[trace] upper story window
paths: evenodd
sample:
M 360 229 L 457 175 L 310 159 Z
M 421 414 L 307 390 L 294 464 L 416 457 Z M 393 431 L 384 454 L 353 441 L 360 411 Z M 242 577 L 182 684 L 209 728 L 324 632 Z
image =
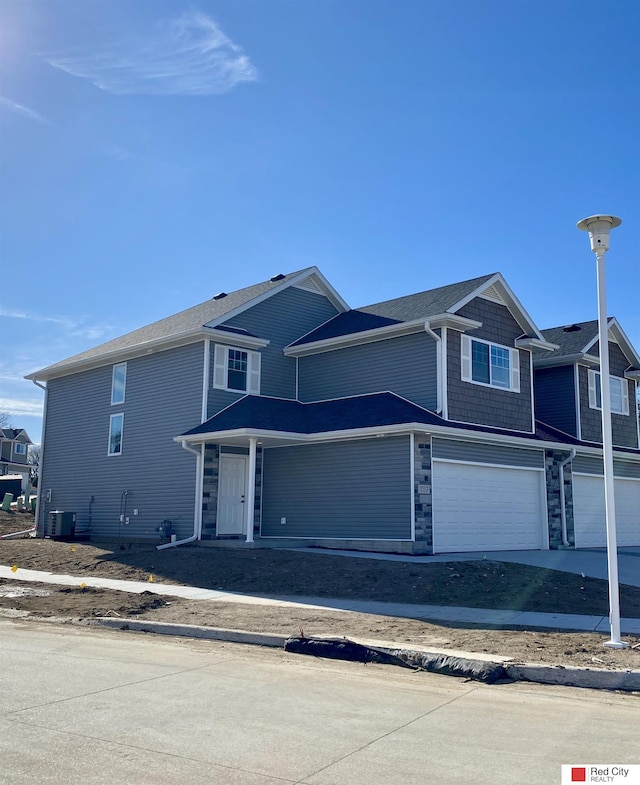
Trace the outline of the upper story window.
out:
M 215 347 L 213 388 L 237 392 L 242 392 L 259 395 L 260 391 L 260 377 L 261 357 L 259 353 L 238 348 L 216 345 Z
M 122 453 L 123 441 L 123 434 L 124 414 L 122 413 L 110 415 L 109 435 L 108 456 L 119 455 Z
M 15 454 L 20 455 L 26 455 L 26 445 L 23 443 L 15 443 L 14 446 L 14 450 Z
M 124 403 L 125 399 L 127 364 L 125 363 L 121 363 L 113 366 L 112 380 L 111 401 L 112 405 Z
M 476 384 L 494 387 L 514 392 L 520 392 L 519 350 L 479 339 L 471 338 L 466 335 L 462 335 L 461 350 L 462 354 L 461 361 L 462 370 L 461 375 L 462 380 Z
M 610 389 L 611 409 L 612 413 L 625 415 L 629 415 L 629 405 L 628 386 L 626 380 L 620 377 L 610 376 Z M 588 373 L 589 395 L 589 408 L 602 409 L 601 390 L 601 377 L 600 372 L 589 369 Z

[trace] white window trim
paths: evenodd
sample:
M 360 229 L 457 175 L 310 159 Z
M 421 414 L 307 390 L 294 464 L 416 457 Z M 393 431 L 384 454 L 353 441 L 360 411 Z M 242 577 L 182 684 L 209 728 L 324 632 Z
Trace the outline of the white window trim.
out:
M 610 380 L 619 382 L 622 394 L 622 411 L 615 410 L 613 407 L 613 401 L 611 397 L 611 413 L 623 416 L 629 416 L 629 403 L 628 384 L 626 379 L 619 377 L 610 374 Z M 593 369 L 588 369 L 588 384 L 589 408 L 601 411 L 602 407 L 597 405 L 596 390 L 596 379 L 601 377 L 600 372 Z
M 14 453 L 17 455 L 26 455 L 27 453 L 26 444 L 18 442 L 14 443 Z M 22 447 L 22 450 L 17 449 Z
M 120 405 L 124 404 L 126 397 L 127 366 L 126 362 L 114 364 L 112 371 L 111 403 L 111 405 Z M 122 400 L 114 400 L 115 389 L 115 383 L 116 373 L 118 368 L 124 368 L 124 372 L 123 395 Z
M 517 348 L 510 347 L 497 343 L 466 335 L 461 335 L 461 377 L 463 381 L 476 385 L 497 390 L 508 392 L 520 393 L 520 350 Z M 506 387 L 499 385 L 477 381 L 472 378 L 472 342 L 482 343 L 490 347 L 494 346 L 509 352 L 510 364 L 509 370 L 510 376 L 510 386 Z M 491 368 L 491 363 L 489 359 L 489 368 Z
M 110 415 L 109 425 L 108 442 L 108 456 L 117 456 L 122 455 L 123 451 L 124 433 L 124 412 L 119 413 Z M 116 418 L 122 418 L 121 429 L 120 452 L 111 452 L 111 441 L 113 421 Z
M 215 344 L 214 356 L 213 387 L 219 389 L 238 394 L 260 395 L 261 369 L 261 354 L 256 351 L 251 351 L 246 348 L 219 344 Z M 247 385 L 245 390 L 234 389 L 227 386 L 229 358 L 229 351 L 239 351 L 247 354 Z

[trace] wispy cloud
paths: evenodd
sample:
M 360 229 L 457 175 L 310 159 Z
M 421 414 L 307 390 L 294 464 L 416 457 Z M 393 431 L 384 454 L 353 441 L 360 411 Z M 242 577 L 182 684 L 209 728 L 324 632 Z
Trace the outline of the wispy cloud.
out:
M 204 14 L 191 12 L 174 19 L 162 20 L 145 36 L 130 37 L 113 43 L 101 50 L 75 56 L 48 56 L 44 59 L 54 67 L 74 76 L 86 79 L 102 90 L 119 95 L 210 95 L 228 92 L 241 82 L 256 81 L 257 71 L 241 48 L 227 37 L 212 18 Z
M 5 412 L 10 415 L 17 416 L 32 416 L 41 417 L 43 412 L 43 401 L 27 400 L 23 400 L 15 398 L 0 398 L 0 411 Z
M 30 108 L 20 104 L 4 96 L 0 96 L 0 108 L 3 108 L 13 113 L 37 122 L 48 125 L 52 125 L 50 121 L 38 112 Z
M 117 326 L 110 324 L 103 324 L 92 322 L 89 316 L 84 316 L 75 318 L 63 316 L 34 314 L 22 311 L 11 310 L 0 307 L 0 317 L 24 320 L 34 322 L 56 324 L 63 328 L 73 337 L 80 337 L 90 340 L 97 340 L 114 332 Z

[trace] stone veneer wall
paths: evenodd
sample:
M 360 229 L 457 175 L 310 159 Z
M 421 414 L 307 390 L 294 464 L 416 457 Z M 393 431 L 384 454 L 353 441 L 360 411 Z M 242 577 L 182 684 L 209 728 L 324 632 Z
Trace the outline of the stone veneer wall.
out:
M 564 472 L 565 509 L 568 546 L 562 544 L 562 529 L 560 483 L 560 465 L 569 455 L 568 451 L 545 450 L 545 472 L 549 535 L 549 548 L 554 549 L 562 549 L 568 547 L 575 547 L 573 504 L 573 492 L 571 466 L 571 462 L 565 465 Z
M 430 438 L 424 437 L 414 439 L 414 503 L 415 525 L 415 536 L 414 553 L 433 553 L 432 487 L 431 447 Z M 428 493 L 420 493 L 418 488 L 422 486 L 428 486 Z
M 215 539 L 216 533 L 216 523 L 219 465 L 219 461 L 220 449 L 218 445 L 212 444 L 206 444 L 205 449 L 203 487 L 202 511 L 202 539 L 205 540 Z
M 205 451 L 202 508 L 202 540 L 209 540 L 216 539 L 216 525 L 220 452 L 220 446 L 213 444 L 206 444 Z M 255 495 L 254 512 L 254 538 L 259 538 L 260 532 L 263 449 L 258 447 L 256 458 Z

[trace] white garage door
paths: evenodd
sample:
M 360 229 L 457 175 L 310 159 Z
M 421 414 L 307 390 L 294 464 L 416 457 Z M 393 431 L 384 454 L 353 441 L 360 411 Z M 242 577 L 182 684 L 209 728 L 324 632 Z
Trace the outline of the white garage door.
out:
M 432 469 L 433 513 L 433 545 L 435 553 L 511 550 L 537 550 L 548 547 L 546 536 L 546 503 L 544 499 L 544 472 L 539 470 L 484 466 L 433 460 Z
M 604 483 L 603 477 L 591 475 L 573 474 L 574 519 L 576 548 L 606 547 L 606 537 Z M 618 547 L 640 546 L 640 480 L 617 478 L 615 482 L 615 498 L 617 543 Z

